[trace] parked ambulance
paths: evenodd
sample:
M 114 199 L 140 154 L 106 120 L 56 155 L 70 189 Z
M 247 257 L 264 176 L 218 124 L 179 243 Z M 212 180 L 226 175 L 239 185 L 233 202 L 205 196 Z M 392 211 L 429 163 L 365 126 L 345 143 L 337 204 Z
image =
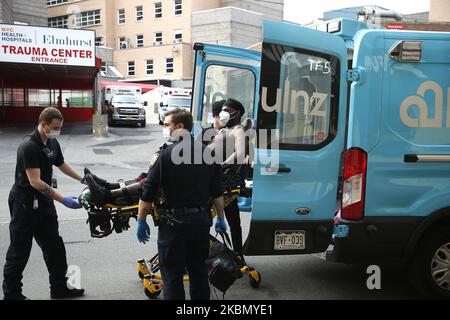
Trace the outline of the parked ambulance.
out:
M 208 125 L 208 114 L 213 102 L 224 97 L 233 97 L 242 101 L 246 109 L 246 117 L 254 120 L 256 130 L 251 223 L 245 249 L 246 255 L 277 255 L 317 253 L 327 251 L 327 260 L 350 263 L 361 262 L 400 261 L 405 263 L 414 286 L 428 296 L 450 297 L 450 33 L 384 30 L 377 26 L 350 20 L 340 19 L 327 22 L 317 30 L 289 23 L 264 22 L 264 38 L 260 52 L 214 45 L 196 44 L 195 72 L 193 95 L 193 113 L 197 132 Z
M 141 87 L 137 86 L 128 86 L 112 85 L 108 85 L 104 87 L 103 86 L 102 91 L 104 102 L 107 104 L 111 103 L 111 99 L 115 96 L 117 95 L 121 95 L 132 96 L 138 98 L 140 101 L 141 97 L 142 91 Z
M 186 109 L 190 109 L 191 101 L 191 94 L 192 90 L 185 88 L 176 88 L 161 86 L 153 90 L 142 95 L 141 100 L 144 106 L 146 106 L 148 112 L 158 113 L 158 120 L 161 125 L 164 120 L 164 113 L 176 107 L 178 107 Z

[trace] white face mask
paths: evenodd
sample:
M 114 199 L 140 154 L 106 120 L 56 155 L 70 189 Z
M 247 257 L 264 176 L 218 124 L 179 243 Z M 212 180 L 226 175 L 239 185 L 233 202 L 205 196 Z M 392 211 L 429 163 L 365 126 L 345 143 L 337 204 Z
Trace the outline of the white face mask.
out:
M 46 137 L 49 139 L 54 139 L 60 136 L 60 130 L 50 130 L 50 132 L 49 133 L 45 132 Z
M 164 127 L 162 131 L 163 137 L 166 143 L 170 143 L 172 142 L 171 139 L 172 138 L 171 135 L 170 128 Z
M 172 144 L 174 142 L 178 141 L 178 137 L 174 137 L 171 135 L 171 131 L 170 128 L 166 127 L 164 127 L 162 133 L 163 133 L 163 137 L 167 145 L 168 144 Z
M 229 121 L 230 119 L 230 113 L 225 111 L 221 111 L 219 114 L 220 123 L 221 127 L 225 127 Z

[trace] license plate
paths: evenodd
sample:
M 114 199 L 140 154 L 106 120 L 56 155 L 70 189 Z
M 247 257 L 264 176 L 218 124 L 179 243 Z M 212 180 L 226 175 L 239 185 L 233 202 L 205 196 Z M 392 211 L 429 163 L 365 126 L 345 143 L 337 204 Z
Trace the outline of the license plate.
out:
M 127 119 L 127 121 L 131 121 L 132 119 L 133 118 L 129 116 L 125 119 Z
M 300 250 L 305 249 L 305 231 L 303 230 L 290 231 L 280 230 L 275 230 L 274 247 L 275 250 Z

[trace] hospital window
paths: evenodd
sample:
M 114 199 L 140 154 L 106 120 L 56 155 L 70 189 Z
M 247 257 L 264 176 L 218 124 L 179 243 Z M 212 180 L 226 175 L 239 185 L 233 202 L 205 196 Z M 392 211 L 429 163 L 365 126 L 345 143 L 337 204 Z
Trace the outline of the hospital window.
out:
M 24 88 L 4 88 L 2 91 L 0 87 L 0 106 L 19 107 L 40 107 L 42 108 L 51 106 L 56 107 L 58 106 L 58 101 L 60 98 L 61 102 L 60 107 L 80 107 L 93 108 L 93 90 L 70 90 L 50 89 Z
M 174 14 L 177 15 L 181 15 L 182 13 L 182 0 L 174 0 Z
M 119 9 L 118 12 L 118 24 L 124 24 L 125 22 L 125 9 Z
M 11 106 L 16 107 L 25 106 L 25 90 L 22 88 L 4 88 L 3 92 L 2 93 L 4 94 L 0 94 L 0 105 L 7 106 Z M 3 101 L 1 101 L 1 100 L 3 96 Z M 1 88 L 0 91 L 1 93 Z
M 128 48 L 128 43 L 126 37 L 119 37 L 118 46 L 119 49 L 124 49 Z
M 148 75 L 152 75 L 154 71 L 154 64 L 153 59 L 150 59 L 146 60 L 146 74 Z
M 163 40 L 163 33 L 161 32 L 156 32 L 155 35 L 155 40 L 154 45 L 161 45 Z
M 104 45 L 103 41 L 103 37 L 96 37 L 95 40 L 95 46 L 102 46 Z
M 66 3 L 69 1 L 67 0 L 47 0 L 47 6 L 57 5 L 58 4 Z
M 61 91 L 62 95 L 62 107 L 67 107 L 88 108 L 92 108 L 93 106 L 93 91 L 91 90 L 63 90 Z
M 143 6 L 141 5 L 137 6 L 136 7 L 136 21 L 138 22 L 143 20 Z
M 49 107 L 50 105 L 50 90 L 46 89 L 28 89 L 28 106 L 35 107 Z
M 68 16 L 66 15 L 64 16 L 60 16 L 56 17 L 48 18 L 48 27 L 55 28 L 68 28 Z
M 174 33 L 174 43 L 181 43 L 183 41 L 182 30 L 175 30 Z
M 232 98 L 236 99 L 242 103 L 245 109 L 245 113 L 242 117 L 243 122 L 248 118 L 252 118 L 255 95 L 255 76 L 253 72 L 249 70 L 240 68 L 217 65 L 210 65 L 206 70 L 203 101 L 202 116 L 202 126 L 205 128 L 209 126 L 213 123 L 212 110 L 212 104 L 217 101 L 224 100 L 228 98 Z
M 174 71 L 174 59 L 172 58 L 166 58 L 166 73 L 173 73 Z
M 163 18 L 162 17 L 162 3 L 160 2 L 156 2 L 158 3 L 154 3 L 154 15 L 155 19 Z
M 136 38 L 136 47 L 143 47 L 144 45 L 144 36 L 142 35 L 137 35 Z
M 79 27 L 89 26 L 93 25 L 97 25 L 101 23 L 100 14 L 100 10 L 92 10 L 94 11 L 89 11 L 83 12 L 76 14 L 76 26 Z
M 129 61 L 128 64 L 128 76 L 134 76 L 135 74 L 135 62 L 133 61 Z

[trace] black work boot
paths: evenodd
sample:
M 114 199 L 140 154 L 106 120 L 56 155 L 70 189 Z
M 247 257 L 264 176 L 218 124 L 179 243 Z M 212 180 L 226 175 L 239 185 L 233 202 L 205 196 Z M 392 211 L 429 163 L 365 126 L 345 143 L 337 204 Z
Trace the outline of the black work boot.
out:
M 6 296 L 2 299 L 5 301 L 20 301 L 31 300 L 29 299 L 25 296 L 23 294 L 19 294 L 15 296 Z
M 121 187 L 120 186 L 118 183 L 111 183 L 104 179 L 100 178 L 94 174 L 86 167 L 85 166 L 84 171 L 85 176 L 90 175 L 91 175 L 95 182 L 100 186 L 105 188 L 109 190 L 117 189 Z
M 112 196 L 110 190 L 106 189 L 106 188 L 101 186 L 95 182 L 94 178 L 89 174 L 85 175 L 85 180 L 88 185 L 89 189 L 91 193 L 92 202 L 98 206 L 101 206 L 108 202 L 112 201 Z
M 66 286 L 61 288 L 55 289 L 51 289 L 51 299 L 58 299 L 71 298 L 75 298 L 82 297 L 84 294 L 84 289 L 69 288 Z

